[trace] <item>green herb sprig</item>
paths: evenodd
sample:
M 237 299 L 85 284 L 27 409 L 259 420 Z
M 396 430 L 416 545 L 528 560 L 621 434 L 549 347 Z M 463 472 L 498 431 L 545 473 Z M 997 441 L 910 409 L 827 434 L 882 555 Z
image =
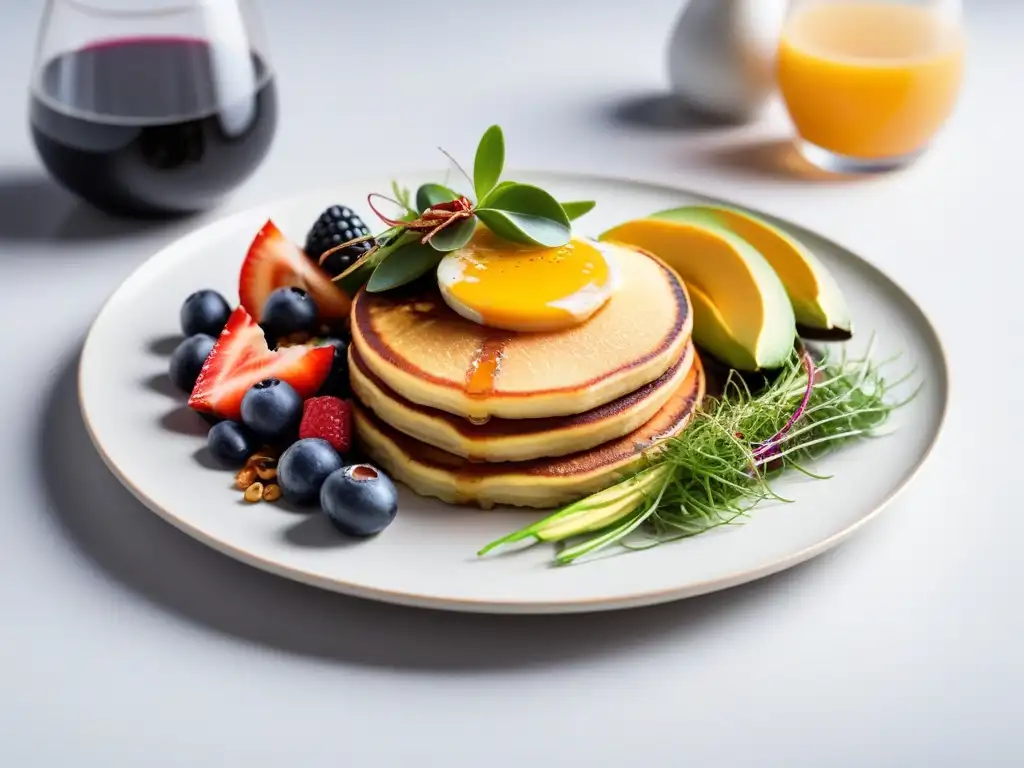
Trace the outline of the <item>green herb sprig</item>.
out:
M 483 135 L 476 150 L 472 178 L 455 162 L 473 187 L 476 203 L 439 182 L 420 185 L 414 197 L 396 182 L 392 183 L 393 199 L 374 194 L 369 197 L 370 207 L 390 227 L 379 235 L 357 238 L 332 248 L 321 256 L 321 264 L 331 253 L 361 241 L 375 239 L 376 244 L 334 281 L 351 297 L 364 285 L 369 292 L 388 291 L 414 281 L 434 269 L 445 254 L 466 246 L 479 225 L 487 227 L 499 238 L 520 244 L 550 247 L 565 245 L 571 238 L 571 221 L 584 215 L 594 207 L 594 201 L 559 202 L 548 192 L 534 185 L 501 180 L 505 162 L 505 141 L 501 128 L 494 124 Z M 378 212 L 373 205 L 374 197 L 382 197 L 403 210 L 401 218 L 391 219 Z
M 910 400 L 894 401 L 891 394 L 907 377 L 888 383 L 881 372 L 887 363 L 872 363 L 869 349 L 862 358 L 850 359 L 844 354 L 832 363 L 825 352 L 812 371 L 813 384 L 809 389 L 803 355 L 794 353 L 773 382 L 755 395 L 739 375 L 730 371 L 719 397 L 707 397 L 685 432 L 658 445 L 630 478 L 563 508 L 540 521 L 486 545 L 478 554 L 483 555 L 501 546 L 523 541 L 567 543 L 555 556 L 555 563 L 565 565 L 615 544 L 631 549 L 644 549 L 658 544 L 700 534 L 717 527 L 738 522 L 765 499 L 788 501 L 774 491 L 768 481 L 783 470 L 792 469 L 821 480 L 803 464 L 854 439 L 877 436 L 892 412 Z M 799 419 L 789 423 L 807 397 Z

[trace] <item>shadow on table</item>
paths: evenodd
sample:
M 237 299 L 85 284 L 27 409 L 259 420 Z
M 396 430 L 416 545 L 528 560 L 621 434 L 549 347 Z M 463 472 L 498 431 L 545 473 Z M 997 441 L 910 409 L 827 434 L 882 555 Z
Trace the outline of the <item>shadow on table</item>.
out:
M 680 133 L 736 127 L 738 123 L 716 116 L 697 111 L 689 107 L 676 96 L 668 92 L 650 92 L 619 98 L 609 103 L 604 109 L 605 116 L 611 123 L 629 128 L 669 133 L 676 132 Z
M 736 141 L 727 141 L 717 146 L 688 151 L 686 164 L 706 167 L 738 175 L 831 184 L 870 179 L 876 176 L 833 174 L 817 168 L 802 157 L 790 137 L 752 140 L 738 137 Z M 670 92 L 650 92 L 617 97 L 600 105 L 600 113 L 607 122 L 614 126 L 636 131 L 679 135 L 716 132 L 722 136 L 730 135 L 730 130 L 744 127 L 744 122 L 696 111 Z
M 838 184 L 879 179 L 884 175 L 863 175 L 830 173 L 813 165 L 802 156 L 790 138 L 733 143 L 710 149 L 687 157 L 695 164 L 743 175 L 817 183 Z
M 405 608 L 351 598 L 276 577 L 230 559 L 184 535 L 144 508 L 108 471 L 88 438 L 78 404 L 76 354 L 59 372 L 45 406 L 37 448 L 38 470 L 49 497 L 49 508 L 67 538 L 115 583 L 179 616 L 225 634 L 287 652 L 357 664 L 398 668 L 469 670 L 542 666 L 591 655 L 607 654 L 643 644 L 657 635 L 673 633 L 683 642 L 741 614 L 756 601 L 775 599 L 786 584 L 807 577 L 806 571 L 823 567 L 819 559 L 776 576 L 720 593 L 671 604 L 630 611 L 628 618 L 615 612 L 569 616 L 486 616 Z
M 144 219 L 118 218 L 107 215 L 80 201 L 44 174 L 25 171 L 0 174 L 0 241 L 23 242 L 70 241 L 114 239 L 176 223 L 177 218 L 154 218 Z

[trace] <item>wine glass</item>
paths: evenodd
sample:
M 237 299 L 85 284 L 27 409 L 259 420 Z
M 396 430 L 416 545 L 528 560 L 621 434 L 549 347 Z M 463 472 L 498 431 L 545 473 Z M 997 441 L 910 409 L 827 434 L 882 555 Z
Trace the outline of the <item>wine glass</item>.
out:
M 922 154 L 953 111 L 961 88 L 965 45 L 959 0 L 793 0 L 780 42 L 776 65 L 780 92 L 798 134 L 797 145 L 802 155 L 815 166 L 836 173 L 865 173 L 882 172 L 906 166 Z
M 97 208 L 116 214 L 134 215 L 190 213 L 214 205 L 253 173 L 268 151 L 276 129 L 277 103 L 273 72 L 255 8 L 250 0 L 48 0 L 39 36 L 31 85 L 30 117 L 33 140 L 46 169 L 62 185 Z

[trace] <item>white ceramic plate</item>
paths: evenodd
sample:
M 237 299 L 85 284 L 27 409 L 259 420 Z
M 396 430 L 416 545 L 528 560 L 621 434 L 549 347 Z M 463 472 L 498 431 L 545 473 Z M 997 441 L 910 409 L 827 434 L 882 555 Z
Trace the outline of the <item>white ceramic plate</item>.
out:
M 880 357 L 902 352 L 906 366 L 915 365 L 925 385 L 917 398 L 894 417 L 895 434 L 851 447 L 823 459 L 818 469 L 834 478 L 818 482 L 799 476 L 782 478 L 776 487 L 796 503 L 760 506 L 745 524 L 637 553 L 602 558 L 570 567 L 552 567 L 550 545 L 479 560 L 474 554 L 481 545 L 536 518 L 537 512 L 500 509 L 488 512 L 449 506 L 402 489 L 399 518 L 375 540 L 353 543 L 336 534 L 321 514 L 298 514 L 273 504 L 247 505 L 231 486 L 232 473 L 203 465 L 204 423 L 173 393 L 165 373 L 182 299 L 196 288 L 211 287 L 236 300 L 238 270 L 250 240 L 269 215 L 292 238 L 301 242 L 318 213 L 330 203 L 347 203 L 364 213 L 367 192 L 389 190 L 389 177 L 353 183 L 239 214 L 193 233 L 155 255 L 120 286 L 97 317 L 82 351 L 79 395 L 86 423 L 98 450 L 114 473 L 146 506 L 183 531 L 219 551 L 260 568 L 319 587 L 390 602 L 462 611 L 540 613 L 615 609 L 669 601 L 729 587 L 788 568 L 830 548 L 878 513 L 912 478 L 937 438 L 947 402 L 947 372 L 939 340 L 924 315 L 907 295 L 874 267 L 833 243 L 797 227 L 790 226 L 834 271 L 854 311 L 858 337 L 851 345 L 857 351 L 874 330 Z M 568 199 L 596 199 L 599 206 L 578 224 L 580 229 L 595 235 L 611 225 L 658 209 L 709 200 L 675 189 L 612 179 L 550 174 L 518 174 Z M 413 174 L 400 180 L 413 186 L 430 178 Z

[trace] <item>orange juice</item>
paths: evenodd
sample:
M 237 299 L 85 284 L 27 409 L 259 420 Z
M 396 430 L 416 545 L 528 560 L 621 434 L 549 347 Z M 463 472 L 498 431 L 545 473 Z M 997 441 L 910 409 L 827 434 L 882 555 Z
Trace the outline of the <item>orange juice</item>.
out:
M 809 6 L 792 14 L 783 32 L 777 63 L 780 90 L 797 131 L 805 141 L 836 154 L 853 158 L 878 159 L 908 155 L 924 148 L 953 110 L 960 86 L 964 51 L 963 37 L 959 28 L 928 8 L 877 2 L 836 2 Z

